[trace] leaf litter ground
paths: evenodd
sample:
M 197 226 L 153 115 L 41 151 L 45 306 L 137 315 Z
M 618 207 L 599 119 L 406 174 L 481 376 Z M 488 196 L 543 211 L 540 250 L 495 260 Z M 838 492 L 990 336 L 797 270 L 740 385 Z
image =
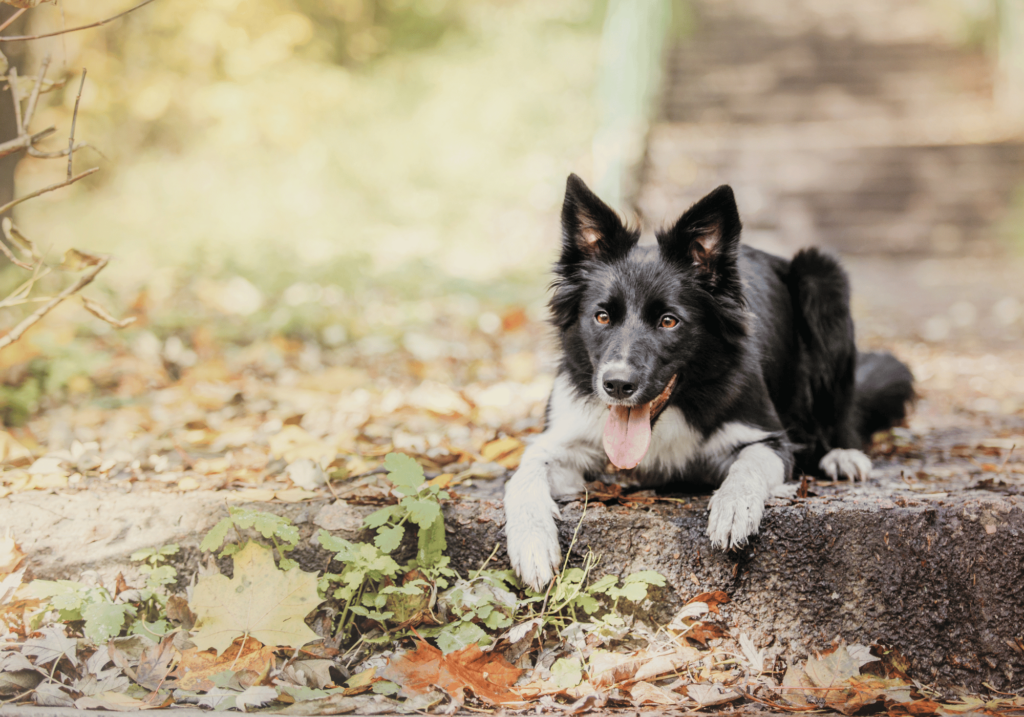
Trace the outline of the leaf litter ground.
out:
M 544 595 L 531 595 L 504 571 L 485 569 L 464 577 L 444 572 L 438 501 L 497 495 L 532 433 L 540 430 L 553 357 L 542 326 L 515 309 L 483 326 L 456 315 L 439 317 L 433 332 L 409 331 L 383 354 L 371 342 L 329 351 L 313 343 L 279 338 L 242 347 L 222 347 L 198 330 L 185 350 L 140 339 L 106 347 L 115 357 L 90 377 L 90 389 L 35 414 L 25 426 L 0 433 L 0 498 L 29 491 L 153 494 L 216 490 L 230 503 L 299 502 L 327 496 L 381 506 L 367 526 L 377 532 L 373 543 L 324 542 L 348 567 L 338 575 L 305 573 L 286 557 L 299 538 L 287 521 L 267 514 L 234 512 L 208 535 L 203 548 L 234 560 L 233 578 L 222 575 L 212 561 L 194 577 L 168 574 L 173 548 L 141 555 L 139 580 L 108 585 L 33 580 L 33 554 L 24 555 L 18 533 L 0 536 L 0 697 L 7 701 L 128 711 L 182 704 L 248 711 L 271 708 L 297 714 L 475 710 L 535 711 L 747 709 L 777 711 L 886 711 L 891 714 L 1024 713 L 1024 700 L 1012 694 L 943 696 L 914 681 L 898 653 L 875 646 L 830 644 L 802 662 L 787 664 L 730 626 L 725 593 L 696 594 L 668 625 L 651 624 L 618 606 L 644 601 L 655 576 L 603 578 L 591 566 L 571 569 Z M 924 344 L 896 344 L 919 378 L 922 398 L 909 425 L 877 438 L 873 456 L 879 469 L 868 487 L 809 482 L 803 490 L 820 494 L 853 490 L 940 493 L 970 488 L 1015 493 L 1024 485 L 1024 425 L 1020 413 L 1019 351 L 954 353 Z M 595 494 L 598 500 L 642 506 L 657 496 L 625 492 L 613 484 Z M 421 543 L 413 560 L 401 566 L 390 554 L 415 534 Z

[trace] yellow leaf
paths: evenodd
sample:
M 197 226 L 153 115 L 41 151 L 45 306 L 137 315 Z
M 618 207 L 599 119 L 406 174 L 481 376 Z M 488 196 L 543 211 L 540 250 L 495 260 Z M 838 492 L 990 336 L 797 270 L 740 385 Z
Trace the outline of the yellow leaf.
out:
M 506 456 L 523 447 L 523 443 L 519 439 L 512 437 L 505 437 L 490 442 L 484 445 L 479 453 L 485 462 L 494 462 L 503 457 Z
M 275 496 L 277 499 L 287 503 L 295 503 L 319 497 L 316 492 L 299 488 L 292 489 L 285 489 L 276 491 Z
M 65 271 L 81 271 L 85 269 L 96 265 L 103 261 L 102 257 L 86 252 L 72 248 L 66 251 L 58 268 Z
M 6 431 L 0 431 L 0 462 L 8 463 L 14 465 L 24 465 L 30 462 L 32 457 L 31 452 Z
M 0 576 L 14 572 L 25 556 L 25 555 L 11 536 L 8 527 L 8 533 L 4 536 L 0 536 Z
M 305 617 L 322 602 L 317 593 L 317 574 L 304 572 L 298 567 L 283 572 L 275 565 L 271 551 L 251 541 L 234 558 L 234 577 L 230 579 L 222 575 L 208 575 L 200 578 L 194 589 L 190 607 L 198 617 L 196 633 L 192 637 L 193 643 L 201 650 L 212 648 L 221 654 L 237 638 L 248 634 L 269 647 L 299 647 L 319 638 L 304 622 Z
M 275 491 L 271 489 L 254 489 L 250 490 L 233 491 L 226 494 L 227 500 L 231 502 L 268 502 L 274 499 L 275 495 Z
M 321 467 L 325 467 L 331 463 L 337 454 L 337 448 L 314 437 L 298 425 L 285 425 L 282 430 L 270 438 L 269 442 L 272 455 L 276 458 L 281 458 L 290 463 L 303 458 L 307 458 L 320 463 Z

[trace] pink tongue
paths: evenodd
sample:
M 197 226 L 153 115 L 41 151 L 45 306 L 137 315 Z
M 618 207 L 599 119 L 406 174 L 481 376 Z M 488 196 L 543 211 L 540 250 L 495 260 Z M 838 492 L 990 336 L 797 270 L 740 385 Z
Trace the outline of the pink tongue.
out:
M 619 406 L 612 406 L 604 428 L 603 444 L 610 461 L 620 469 L 633 469 L 641 462 L 649 447 L 651 439 L 651 402 L 638 406 L 631 407 Z

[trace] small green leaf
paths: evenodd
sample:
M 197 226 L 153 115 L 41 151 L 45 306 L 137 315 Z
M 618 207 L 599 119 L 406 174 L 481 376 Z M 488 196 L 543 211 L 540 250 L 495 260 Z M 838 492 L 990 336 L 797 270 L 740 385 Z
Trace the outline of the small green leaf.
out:
M 392 505 L 384 507 L 368 515 L 364 520 L 364 527 L 374 529 L 385 525 L 398 510 L 397 506 Z
M 437 646 L 446 654 L 462 649 L 472 644 L 490 640 L 486 633 L 477 625 L 471 622 L 461 622 L 453 629 L 446 629 L 437 636 Z
M 664 586 L 666 583 L 666 578 L 656 571 L 650 570 L 646 570 L 631 574 L 624 579 L 624 584 L 641 583 L 657 586 Z
M 550 669 L 551 675 L 560 689 L 568 689 L 579 685 L 583 678 L 582 671 L 582 667 L 579 659 L 573 658 L 560 658 L 553 663 Z
M 423 470 L 415 460 L 407 455 L 396 453 L 390 453 L 385 456 L 385 466 L 389 472 L 388 477 L 398 492 L 403 495 L 410 495 L 415 494 L 424 482 Z
M 374 540 L 374 544 L 382 551 L 389 553 L 395 550 L 399 545 L 404 537 L 405 531 L 404 526 L 388 526 L 380 529 L 377 534 Z
M 226 538 L 228 532 L 232 526 L 232 522 L 231 518 L 225 518 L 219 522 L 205 536 L 200 546 L 201 551 L 213 552 L 220 548 Z
M 447 550 L 446 534 L 443 516 L 439 513 L 437 519 L 427 527 L 420 527 L 418 535 L 417 563 L 423 569 L 444 569 L 448 559 L 443 555 Z
M 116 605 L 104 602 L 87 605 L 82 611 L 82 616 L 85 621 L 84 632 L 85 636 L 97 644 L 102 644 L 119 635 L 124 625 L 126 615 L 134 609 L 132 605 L 126 604 Z
M 147 583 L 151 588 L 155 588 L 161 586 L 173 583 L 177 580 L 177 570 L 172 566 L 168 565 L 164 565 L 151 570 L 147 578 Z
M 646 583 L 635 582 L 626 584 L 622 588 L 609 592 L 609 595 L 616 599 L 623 597 L 633 602 L 639 602 L 643 600 L 647 597 L 647 591 L 648 587 Z
M 595 598 L 587 594 L 582 594 L 575 599 L 574 604 L 590 615 L 597 611 L 599 604 Z
M 287 571 L 299 567 L 299 563 L 295 560 L 288 558 L 281 558 L 279 562 L 279 566 L 280 570 Z
M 385 680 L 374 682 L 371 687 L 372 691 L 377 694 L 388 695 L 393 695 L 398 693 L 401 688 L 396 683 Z
M 510 627 L 514 619 L 496 610 L 488 615 L 486 619 L 484 619 L 484 623 L 489 629 L 494 630 Z
M 177 544 L 167 544 L 169 545 L 162 546 L 159 550 L 159 554 L 165 556 L 173 555 L 178 553 L 180 548 Z
M 608 590 L 616 585 L 618 581 L 617 577 L 613 575 L 605 575 L 597 581 L 591 584 L 588 589 L 588 592 L 593 593 L 607 593 Z
M 440 505 L 435 501 L 427 499 L 420 499 L 412 497 L 406 497 L 399 504 L 409 512 L 409 520 L 422 528 L 430 526 L 441 514 Z
M 156 548 L 146 548 L 134 552 L 129 556 L 129 560 L 136 562 L 143 561 L 157 554 Z

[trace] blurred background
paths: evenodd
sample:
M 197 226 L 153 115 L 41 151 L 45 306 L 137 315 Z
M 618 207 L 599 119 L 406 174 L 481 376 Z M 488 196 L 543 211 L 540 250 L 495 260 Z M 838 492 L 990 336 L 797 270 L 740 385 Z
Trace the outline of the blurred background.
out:
M 68 81 L 44 97 L 37 126 L 58 126 L 53 148 L 65 146 L 81 68 L 88 68 L 76 136 L 92 145 L 76 154 L 76 168 L 99 166 L 98 175 L 16 208 L 14 221 L 51 257 L 73 247 L 114 255 L 89 292 L 117 316 L 137 316 L 133 326 L 118 332 L 69 304 L 0 355 L 4 419 L 15 424 L 42 408 L 111 393 L 123 402 L 189 375 L 217 381 L 250 369 L 284 383 L 331 366 L 368 371 L 340 381 L 345 390 L 387 380 L 398 385 L 508 385 L 489 399 L 512 415 L 538 415 L 555 357 L 545 320 L 547 270 L 559 244 L 558 215 L 566 174 L 576 171 L 626 217 L 641 216 L 650 227 L 668 221 L 721 182 L 736 188 L 748 243 L 786 255 L 807 244 L 824 245 L 848 257 L 861 344 L 895 348 L 926 381 L 962 382 L 976 410 L 1016 413 L 1024 408 L 1017 351 L 1024 340 L 1024 194 L 1024 2 L 1006 0 L 466 0 L 159 0 L 103 28 L 2 47 L 22 76 L 34 74 L 46 54 L 53 58 L 49 77 Z M 6 33 L 37 34 L 94 21 L 130 7 L 124 0 L 63 0 L 39 5 L 21 17 Z M 65 162 L 12 156 L 0 165 L 0 199 L 64 179 Z M 9 94 L 0 97 L 0 127 L 12 128 Z M 969 365 L 936 359 L 939 349 L 971 356 Z

